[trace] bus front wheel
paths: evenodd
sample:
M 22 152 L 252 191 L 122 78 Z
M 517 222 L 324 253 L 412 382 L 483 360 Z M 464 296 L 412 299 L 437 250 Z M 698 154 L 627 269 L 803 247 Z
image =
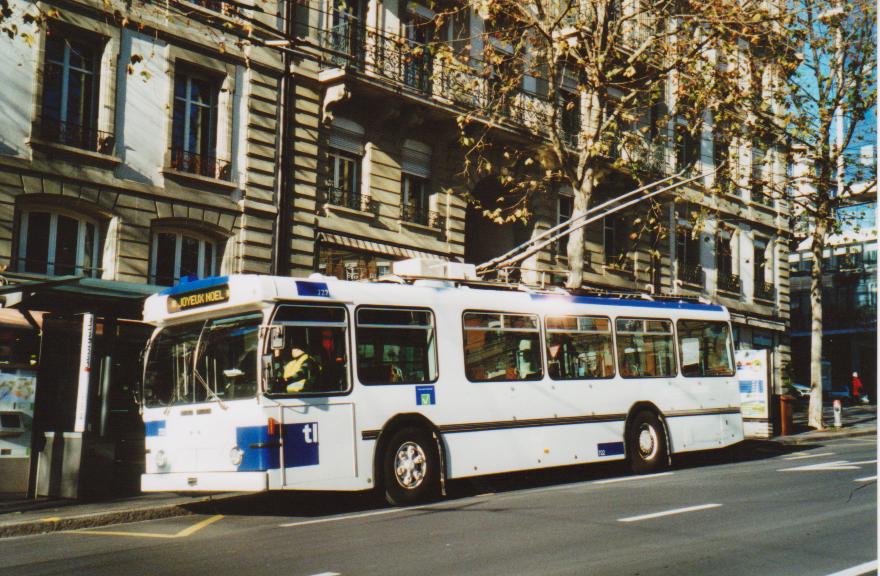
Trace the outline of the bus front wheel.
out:
M 440 484 L 440 469 L 437 445 L 429 432 L 416 428 L 403 428 L 395 433 L 387 444 L 383 460 L 383 478 L 386 500 L 393 505 L 406 505 L 433 499 L 438 496 Z
M 631 469 L 638 474 L 644 474 L 654 472 L 663 468 L 667 463 L 668 459 L 666 438 L 664 429 L 657 416 L 651 412 L 641 411 L 634 417 L 629 427 L 627 435 L 627 455 Z

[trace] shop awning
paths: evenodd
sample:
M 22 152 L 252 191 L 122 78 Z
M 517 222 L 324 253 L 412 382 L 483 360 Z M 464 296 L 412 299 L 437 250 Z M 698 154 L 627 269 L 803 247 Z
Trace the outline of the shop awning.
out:
M 164 288 L 160 286 L 71 276 L 51 277 L 43 275 L 16 273 L 6 273 L 2 275 L 6 283 L 0 287 L 0 300 L 4 308 L 15 308 L 21 310 L 34 310 L 62 314 L 77 314 L 89 312 L 102 316 L 119 318 L 138 319 L 142 317 L 144 299 Z
M 359 251 L 385 255 L 396 259 L 419 258 L 448 261 L 450 256 L 430 252 L 426 252 L 388 244 L 330 232 L 320 232 L 318 238 L 320 242 Z

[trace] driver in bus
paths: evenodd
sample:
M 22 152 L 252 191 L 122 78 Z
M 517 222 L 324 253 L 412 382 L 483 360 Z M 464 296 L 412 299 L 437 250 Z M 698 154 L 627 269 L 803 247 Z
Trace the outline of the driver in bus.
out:
M 284 366 L 283 377 L 287 393 L 296 393 L 305 391 L 316 390 L 321 367 L 318 359 L 309 354 L 297 345 L 295 343 L 291 349 L 291 360 Z

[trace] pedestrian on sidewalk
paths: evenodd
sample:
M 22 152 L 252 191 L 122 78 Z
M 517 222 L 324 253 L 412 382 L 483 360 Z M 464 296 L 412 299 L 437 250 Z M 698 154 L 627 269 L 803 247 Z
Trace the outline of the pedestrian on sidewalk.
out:
M 851 391 L 854 404 L 862 401 L 863 385 L 858 375 L 858 372 L 852 372 L 852 380 Z

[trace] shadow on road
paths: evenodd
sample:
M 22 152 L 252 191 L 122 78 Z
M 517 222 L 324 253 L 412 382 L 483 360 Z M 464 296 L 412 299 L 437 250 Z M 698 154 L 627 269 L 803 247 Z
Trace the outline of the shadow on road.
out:
M 306 517 L 318 517 L 378 510 L 390 507 L 376 491 L 350 493 L 344 492 L 297 491 L 262 493 L 197 503 L 186 507 L 194 513 L 249 516 Z M 632 474 L 625 462 L 619 461 L 501 474 L 446 482 L 446 501 L 461 499 L 488 493 L 500 493 L 624 477 Z M 771 442 L 748 441 L 729 449 L 686 454 L 675 457 L 672 464 L 673 470 L 735 464 L 739 462 L 756 461 L 815 448 L 817 445 L 784 446 Z

